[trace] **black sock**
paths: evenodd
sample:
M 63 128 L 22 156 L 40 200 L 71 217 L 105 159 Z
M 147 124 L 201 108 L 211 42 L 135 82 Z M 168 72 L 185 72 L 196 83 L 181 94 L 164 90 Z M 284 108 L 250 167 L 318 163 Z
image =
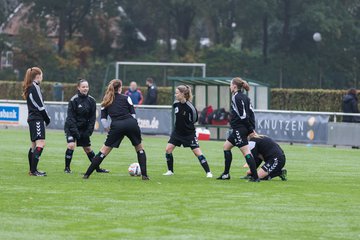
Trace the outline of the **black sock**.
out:
M 65 153 L 65 168 L 70 168 L 70 165 L 72 158 L 74 150 L 68 149 L 67 149 Z
M 33 154 L 33 150 L 34 149 L 30 148 L 28 154 L 29 168 L 30 172 L 31 171 L 31 167 Z
M 174 172 L 173 167 L 173 163 L 174 161 L 172 153 L 166 153 L 165 156 L 166 157 L 168 170 L 169 170 L 173 172 Z
M 92 162 L 92 161 L 95 156 L 95 155 L 94 151 L 90 151 L 92 152 L 87 153 L 87 156 L 90 162 Z M 99 165 L 97 168 L 96 166 L 96 170 L 100 169 Z
M 260 158 L 256 158 L 253 156 L 256 164 L 256 168 L 257 168 L 261 165 L 262 161 Z
M 146 155 L 144 150 L 141 150 L 137 152 L 138 163 L 139 163 L 141 171 L 142 176 L 147 176 L 147 166 L 146 162 L 147 160 Z
M 229 150 L 224 150 L 225 165 L 224 174 L 229 174 L 230 169 L 232 161 L 232 152 Z
M 106 156 L 103 153 L 99 152 L 92 160 L 92 161 L 85 174 L 84 175 L 90 176 L 95 169 L 99 167 L 99 166 Z
M 210 172 L 210 169 L 206 159 L 204 155 L 202 155 L 198 157 L 198 159 L 199 161 L 206 173 Z
M 252 155 L 251 154 L 247 154 L 245 157 L 247 163 L 250 169 L 252 177 L 255 179 L 258 179 L 258 177 L 256 165 L 255 161 Z
M 31 165 L 31 172 L 35 172 L 37 170 L 37 166 L 39 161 L 39 159 L 43 150 L 43 148 L 39 147 L 35 147 L 32 158 Z
M 90 151 L 92 152 L 87 153 L 87 156 L 90 162 L 92 162 L 92 161 L 95 156 L 95 155 L 94 151 Z

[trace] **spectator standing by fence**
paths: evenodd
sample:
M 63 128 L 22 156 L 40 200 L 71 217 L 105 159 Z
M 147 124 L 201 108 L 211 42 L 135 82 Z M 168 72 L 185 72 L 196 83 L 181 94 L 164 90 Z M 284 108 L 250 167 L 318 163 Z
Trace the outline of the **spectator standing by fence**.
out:
M 347 93 L 343 98 L 342 104 L 342 108 L 344 113 L 359 113 L 358 104 L 357 92 L 356 89 L 352 88 L 350 89 L 349 89 Z M 343 118 L 343 122 L 360 122 L 360 118 L 356 116 L 344 116 Z
M 134 81 L 132 81 L 129 86 L 129 88 L 125 93 L 125 95 L 130 96 L 131 100 L 132 100 L 133 104 L 137 105 L 141 105 L 143 102 L 143 97 L 142 92 L 138 89 L 137 88 L 137 83 Z
M 153 78 L 148 78 L 147 77 L 146 84 L 148 87 L 148 89 L 146 97 L 144 104 L 147 105 L 156 105 L 157 103 L 157 95 L 158 93 L 157 88 L 154 82 Z

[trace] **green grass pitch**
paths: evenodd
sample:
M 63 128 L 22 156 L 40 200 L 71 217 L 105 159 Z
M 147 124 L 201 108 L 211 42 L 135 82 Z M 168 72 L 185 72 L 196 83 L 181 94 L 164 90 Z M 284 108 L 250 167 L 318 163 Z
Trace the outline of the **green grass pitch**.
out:
M 246 172 L 242 167 L 244 161 L 238 149 L 233 149 L 233 161 L 230 181 L 218 181 L 214 179 L 207 179 L 200 165 L 189 149 L 178 148 L 174 151 L 175 165 L 175 175 L 170 177 L 162 176 L 166 169 L 164 151 L 168 137 L 144 136 L 144 145 L 148 159 L 148 171 L 152 181 L 141 181 L 139 177 L 129 177 L 127 170 L 129 164 L 136 161 L 136 154 L 128 139 L 124 141 L 119 149 L 114 149 L 101 165 L 110 170 L 110 174 L 93 174 L 89 180 L 81 179 L 81 174 L 87 169 L 89 162 L 81 148 L 76 149 L 72 163 L 73 174 L 69 175 L 63 173 L 66 143 L 62 131 L 47 131 L 47 145 L 40 160 L 39 169 L 48 171 L 48 177 L 40 178 L 27 176 L 28 166 L 27 153 L 29 146 L 29 134 L 27 129 L 0 129 L 0 239 L 360 239 L 360 151 L 347 148 L 339 148 L 282 144 L 287 157 L 288 181 L 284 183 L 278 179 L 266 182 L 252 183 L 239 179 Z M 210 165 L 215 178 L 223 171 L 223 161 L 222 142 L 204 141 L 200 145 Z M 106 135 L 94 134 L 92 141 L 94 151 L 98 152 Z

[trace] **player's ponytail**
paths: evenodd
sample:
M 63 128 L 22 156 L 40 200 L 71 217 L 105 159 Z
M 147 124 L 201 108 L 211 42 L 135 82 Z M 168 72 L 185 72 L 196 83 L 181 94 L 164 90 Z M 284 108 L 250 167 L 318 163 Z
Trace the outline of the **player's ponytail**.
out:
M 186 100 L 191 102 L 193 97 L 191 89 L 192 88 L 188 85 L 180 85 L 176 88 L 182 93 L 183 93 Z
M 267 136 L 265 135 L 257 134 L 256 132 L 252 134 L 252 138 L 256 138 L 261 139 Z
M 102 107 L 106 107 L 112 104 L 114 100 L 115 96 L 115 94 L 122 86 L 122 81 L 118 79 L 113 79 L 108 85 L 107 89 L 103 98 L 103 100 L 101 104 Z
M 42 70 L 40 68 L 36 67 L 31 67 L 33 68 L 28 68 L 25 74 L 25 76 L 22 85 L 22 96 L 26 101 L 26 99 L 28 96 L 28 90 L 33 82 L 36 76 L 42 74 Z
M 238 90 L 243 91 L 243 89 L 247 91 L 250 91 L 250 87 L 248 83 L 244 80 L 239 77 L 234 78 L 232 80 L 232 84 L 236 85 L 238 89 Z

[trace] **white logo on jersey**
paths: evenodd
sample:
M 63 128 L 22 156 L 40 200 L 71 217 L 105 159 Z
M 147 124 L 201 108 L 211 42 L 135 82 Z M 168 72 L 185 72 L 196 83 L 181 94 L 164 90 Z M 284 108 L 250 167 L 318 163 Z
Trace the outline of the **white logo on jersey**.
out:
M 133 103 L 130 97 L 131 96 L 128 96 L 127 100 L 130 105 L 133 105 Z
M 175 109 L 175 114 L 179 112 L 179 108 L 177 106 Z
M 78 108 L 81 108 L 83 106 L 80 104 L 79 103 Z

